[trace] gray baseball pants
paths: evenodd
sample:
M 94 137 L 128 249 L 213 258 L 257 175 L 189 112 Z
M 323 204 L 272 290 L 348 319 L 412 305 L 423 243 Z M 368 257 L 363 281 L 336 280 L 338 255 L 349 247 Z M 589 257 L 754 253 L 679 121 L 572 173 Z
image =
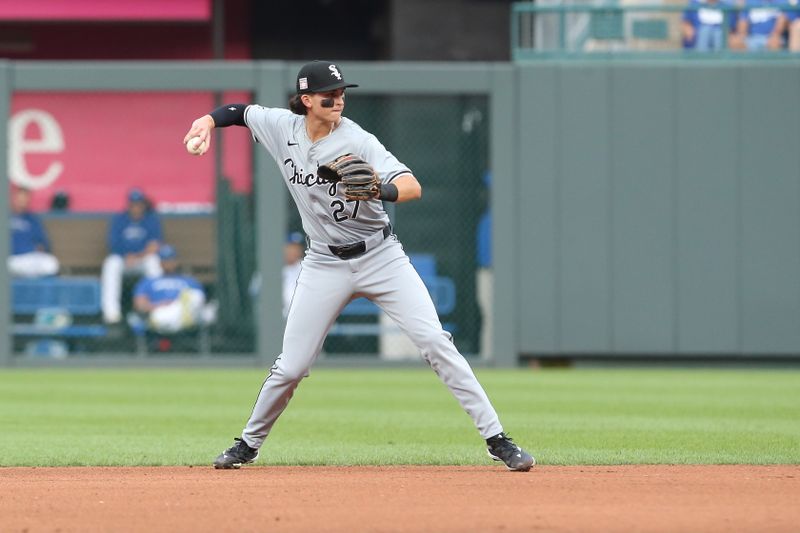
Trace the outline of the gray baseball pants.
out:
M 409 337 L 439 378 L 448 388 L 471 418 L 484 440 L 503 431 L 496 412 L 469 365 L 453 344 L 451 335 L 443 330 L 428 291 L 393 234 L 375 248 L 356 258 L 345 260 L 310 249 L 304 259 L 286 324 L 283 347 L 261 389 L 249 420 L 242 434 L 244 442 L 254 448 L 260 448 L 275 422 L 286 407 L 300 381 L 307 376 L 321 349 L 326 335 L 341 311 L 353 297 L 364 296 L 375 302 Z

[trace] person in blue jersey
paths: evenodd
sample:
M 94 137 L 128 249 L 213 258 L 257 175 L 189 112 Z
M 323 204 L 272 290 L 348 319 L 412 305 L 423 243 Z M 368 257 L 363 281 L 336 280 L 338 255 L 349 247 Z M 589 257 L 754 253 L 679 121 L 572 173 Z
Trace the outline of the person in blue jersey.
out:
M 59 270 L 59 263 L 57 259 L 50 251 L 50 244 L 44 227 L 39 217 L 30 211 L 31 192 L 27 189 L 19 187 L 15 190 L 12 198 L 11 233 L 11 254 L 7 261 L 9 272 L 12 276 L 19 277 L 32 278 L 56 275 Z
M 134 288 L 134 309 L 139 313 L 146 316 L 148 325 L 151 329 L 160 333 L 175 333 L 196 326 L 201 318 L 201 313 L 206 299 L 203 287 L 194 277 L 180 273 L 177 251 L 173 246 L 166 244 L 160 247 L 158 255 L 163 273 L 159 276 L 140 280 Z
M 731 36 L 730 45 L 731 49 L 754 51 L 779 50 L 784 47 L 784 40 L 783 36 L 787 27 L 787 17 L 781 12 L 789 6 L 787 0 L 746 0 L 744 9 L 739 15 L 736 34 Z
M 149 209 L 146 197 L 140 189 L 134 189 L 129 192 L 127 210 L 112 217 L 108 232 L 108 246 L 110 253 L 103 262 L 101 277 L 101 297 L 103 317 L 106 323 L 113 324 L 121 320 L 121 305 L 120 300 L 123 276 L 128 273 L 144 275 L 149 278 L 161 275 L 162 271 L 157 253 L 162 240 L 161 224 L 157 215 Z
M 723 49 L 723 26 L 731 33 L 735 31 L 737 18 L 736 13 L 731 11 L 726 12 L 718 8 L 721 6 L 725 7 L 734 5 L 730 0 L 690 0 L 688 8 L 683 13 L 681 28 L 685 48 L 693 49 L 699 51 L 718 51 Z

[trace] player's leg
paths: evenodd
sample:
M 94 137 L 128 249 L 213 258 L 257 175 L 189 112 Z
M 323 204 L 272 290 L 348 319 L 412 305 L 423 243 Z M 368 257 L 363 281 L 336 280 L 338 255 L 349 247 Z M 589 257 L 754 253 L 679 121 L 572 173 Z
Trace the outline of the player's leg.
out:
M 101 305 L 104 320 L 108 323 L 113 323 L 118 322 L 121 318 L 121 305 L 120 300 L 122 281 L 125 266 L 123 257 L 119 255 L 113 254 L 106 257 L 103 263 L 101 273 Z
M 176 300 L 168 304 L 159 306 L 151 311 L 148 318 L 148 322 L 151 328 L 156 332 L 169 334 L 179 332 L 183 327 L 183 319 L 182 306 L 180 300 Z
M 427 289 L 400 246 L 396 241 L 389 240 L 376 251 L 376 268 L 371 268 L 368 278 L 359 283 L 358 290 L 364 292 L 388 314 L 409 337 L 442 381 L 450 390 L 473 420 L 484 440 L 503 431 L 496 412 L 469 365 L 453 344 L 451 335 L 443 330 Z
M 52 254 L 44 252 L 37 252 L 38 262 L 38 271 L 40 276 L 54 276 L 59 273 L 60 264 L 57 258 Z
M 193 327 L 202 321 L 202 312 L 205 305 L 205 296 L 204 292 L 198 289 L 184 289 L 180 294 L 179 299 L 181 306 L 181 324 L 182 328 L 186 328 Z
M 282 353 L 278 356 L 261 388 L 252 412 L 242 434 L 241 441 L 218 457 L 214 465 L 218 468 L 235 468 L 242 463 L 231 462 L 226 455 L 242 454 L 252 462 L 275 422 L 286 407 L 300 381 L 309 374 L 309 370 L 319 353 L 326 335 L 341 310 L 353 297 L 348 264 L 340 259 L 310 253 L 303 263 L 289 310 L 284 336 Z
M 471 418 L 481 435 L 486 440 L 491 458 L 505 462 L 510 470 L 529 470 L 534 462 L 533 458 L 509 439 L 504 433 L 497 414 L 482 386 L 481 386 L 468 363 L 453 344 L 451 335 L 443 330 L 429 293 L 397 241 L 388 241 L 378 249 L 380 256 L 375 258 L 379 268 L 371 268 L 368 277 L 357 284 L 357 290 L 366 293 L 386 312 L 411 339 L 439 378 L 448 388 Z
M 309 370 L 321 349 L 326 335 L 341 310 L 352 297 L 352 289 L 349 283 L 347 264 L 337 258 L 320 262 L 306 260 L 300 273 L 287 317 L 282 350 L 263 385 L 242 437 L 249 446 L 256 448 L 260 447 L 275 421 L 285 408 L 299 382 L 308 375 Z
M 9 256 L 7 261 L 9 272 L 14 277 L 34 278 L 58 274 L 59 266 L 58 260 L 53 255 L 43 252 L 31 252 L 29 253 L 13 255 Z
M 156 254 L 150 254 L 143 257 L 139 265 L 138 266 L 145 277 L 150 278 L 161 276 L 163 273 L 158 255 Z
M 795 52 L 800 52 L 800 16 L 790 23 L 789 34 L 789 38 L 788 47 L 790 51 Z
M 9 255 L 7 259 L 7 267 L 9 274 L 13 277 L 27 277 L 26 261 L 24 259 L 24 254 L 19 254 L 15 255 Z

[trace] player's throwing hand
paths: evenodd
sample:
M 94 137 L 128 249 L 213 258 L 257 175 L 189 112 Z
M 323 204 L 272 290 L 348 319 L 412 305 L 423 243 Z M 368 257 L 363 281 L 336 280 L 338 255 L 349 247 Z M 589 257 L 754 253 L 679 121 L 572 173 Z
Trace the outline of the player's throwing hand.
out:
M 187 147 L 187 151 L 195 155 L 202 155 L 207 152 L 210 147 L 211 141 L 211 129 L 214 128 L 214 119 L 209 115 L 204 115 L 193 122 L 191 128 L 182 141 Z

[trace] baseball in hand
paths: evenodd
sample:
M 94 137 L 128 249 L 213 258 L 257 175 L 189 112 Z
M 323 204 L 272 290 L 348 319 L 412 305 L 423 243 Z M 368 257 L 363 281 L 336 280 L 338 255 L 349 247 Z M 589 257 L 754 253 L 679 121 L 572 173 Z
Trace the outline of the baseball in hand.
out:
M 189 154 L 196 155 L 202 155 L 208 148 L 208 141 L 202 142 L 200 136 L 196 136 L 189 139 L 186 143 L 186 149 Z

